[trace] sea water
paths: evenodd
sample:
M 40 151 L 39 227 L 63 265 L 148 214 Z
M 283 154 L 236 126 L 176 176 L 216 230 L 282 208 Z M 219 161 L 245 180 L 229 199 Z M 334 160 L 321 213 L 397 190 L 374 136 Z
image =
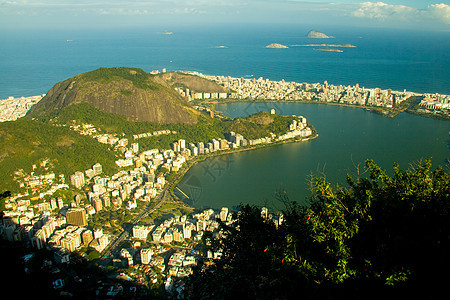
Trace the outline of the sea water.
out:
M 20 97 L 46 93 L 54 84 L 77 74 L 103 67 L 124 66 L 141 68 L 147 71 L 165 68 L 169 71 L 178 70 L 189 70 L 211 75 L 265 78 L 310 83 L 327 81 L 332 84 L 354 85 L 358 83 L 363 87 L 411 91 L 450 94 L 448 80 L 450 76 L 450 32 L 423 32 L 403 30 L 332 27 L 321 30 L 336 38 L 330 39 L 310 39 L 305 37 L 310 28 L 304 25 L 227 25 L 217 26 L 174 28 L 172 35 L 160 34 L 161 28 L 138 28 L 102 30 L 4 31 L 0 32 L 0 100 L 10 96 Z M 292 46 L 312 43 L 351 44 L 356 48 L 343 48 L 343 53 L 317 51 L 312 47 Z M 269 49 L 264 47 L 271 43 L 282 43 L 289 49 Z

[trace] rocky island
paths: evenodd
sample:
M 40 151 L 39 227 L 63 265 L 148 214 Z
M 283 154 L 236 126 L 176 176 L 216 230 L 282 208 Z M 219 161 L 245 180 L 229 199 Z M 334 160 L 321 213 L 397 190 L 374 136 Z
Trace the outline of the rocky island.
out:
M 310 44 L 300 45 L 298 46 L 313 47 L 331 47 L 348 48 L 353 48 L 357 46 L 346 43 L 342 43 L 340 44 Z
M 321 32 L 315 30 L 311 30 L 307 35 L 308 38 L 334 38 L 333 36 L 329 36 Z
M 283 49 L 288 48 L 287 46 L 277 43 L 273 43 L 268 45 L 265 47 L 268 48 Z
M 320 51 L 333 52 L 337 52 L 342 53 L 343 51 L 343 50 L 331 48 L 323 47 L 319 47 L 321 48 L 316 48 L 313 50 Z

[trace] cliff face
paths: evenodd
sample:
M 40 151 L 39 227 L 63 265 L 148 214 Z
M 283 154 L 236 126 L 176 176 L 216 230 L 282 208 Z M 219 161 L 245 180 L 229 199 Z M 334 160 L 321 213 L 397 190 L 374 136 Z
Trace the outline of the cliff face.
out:
M 29 113 L 30 116 L 38 116 L 77 103 L 86 102 L 106 112 L 125 116 L 131 121 L 145 121 L 163 124 L 175 123 L 190 124 L 197 124 L 197 118 L 183 98 L 162 80 L 139 69 L 125 68 L 114 68 L 108 69 L 102 68 L 91 72 L 81 74 L 56 84 L 39 103 L 32 107 Z

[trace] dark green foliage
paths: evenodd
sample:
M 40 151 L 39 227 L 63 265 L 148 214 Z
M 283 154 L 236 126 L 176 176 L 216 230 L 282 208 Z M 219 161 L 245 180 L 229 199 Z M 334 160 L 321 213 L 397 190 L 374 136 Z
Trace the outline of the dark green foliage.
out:
M 218 239 L 207 239 L 211 244 L 212 250 L 223 250 L 223 256 L 211 266 L 201 265 L 190 278 L 187 291 L 192 298 L 224 298 L 281 299 L 303 297 L 352 297 L 360 298 L 391 295 L 411 296 L 418 297 L 423 290 L 428 298 L 436 295 L 445 285 L 448 278 L 446 274 L 449 266 L 450 175 L 441 168 L 431 172 L 430 159 L 410 170 L 402 171 L 395 164 L 393 176 L 389 176 L 372 161 L 368 159 L 366 166 L 368 177 L 354 179 L 348 176 L 348 188 L 333 187 L 323 179 L 317 178 L 309 206 L 305 207 L 289 201 L 285 194 L 280 194 L 280 198 L 286 205 L 283 223 L 278 229 L 270 222 L 262 218 L 258 207 L 245 206 L 241 208 L 237 221 L 230 225 L 221 224 L 222 237 Z M 371 294 L 362 294 L 369 289 Z
M 285 116 L 273 115 L 273 122 L 269 125 L 267 129 L 271 132 L 276 133 L 274 134 L 279 135 L 285 133 L 289 128 L 289 126 L 292 122 L 296 118 L 292 116 Z
M 245 118 L 239 118 L 232 120 L 224 121 L 223 124 L 224 132 L 228 132 L 233 131 L 242 134 L 245 138 L 249 139 L 253 139 L 262 138 L 270 135 L 271 132 L 278 135 L 286 132 L 289 130 L 289 126 L 292 121 L 294 117 L 289 117 L 274 115 L 264 111 L 260 112 Z
M 126 90 L 121 90 L 120 93 L 125 96 L 130 96 L 134 93 L 132 91 Z

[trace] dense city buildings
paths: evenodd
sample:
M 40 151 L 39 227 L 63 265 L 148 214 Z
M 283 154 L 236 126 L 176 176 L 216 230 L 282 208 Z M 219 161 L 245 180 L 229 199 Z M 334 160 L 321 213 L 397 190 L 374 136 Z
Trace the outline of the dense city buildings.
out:
M 26 115 L 26 114 L 32 106 L 40 101 L 45 95 L 45 94 L 41 95 L 28 97 L 23 97 L 19 98 L 9 97 L 6 99 L 0 101 L 0 122 L 9 121 L 13 121 Z
M 414 96 L 424 98 L 420 103 L 422 112 L 450 116 L 449 109 L 450 96 L 437 94 L 423 94 L 407 91 L 394 91 L 390 89 L 371 88 L 361 87 L 358 83 L 353 86 L 335 85 L 331 84 L 326 81 L 323 83 L 306 83 L 288 82 L 284 80 L 278 81 L 272 81 L 268 79 L 258 78 L 236 78 L 229 76 L 224 76 L 206 75 L 196 72 L 186 72 L 186 73 L 202 77 L 215 82 L 228 89 L 231 92 L 225 93 L 196 92 L 188 89 L 176 89 L 180 94 L 186 97 L 190 100 L 213 100 L 217 101 L 229 99 L 260 101 L 299 101 L 308 102 L 331 103 L 347 105 L 355 105 L 365 107 L 374 107 L 390 109 L 399 105 Z

